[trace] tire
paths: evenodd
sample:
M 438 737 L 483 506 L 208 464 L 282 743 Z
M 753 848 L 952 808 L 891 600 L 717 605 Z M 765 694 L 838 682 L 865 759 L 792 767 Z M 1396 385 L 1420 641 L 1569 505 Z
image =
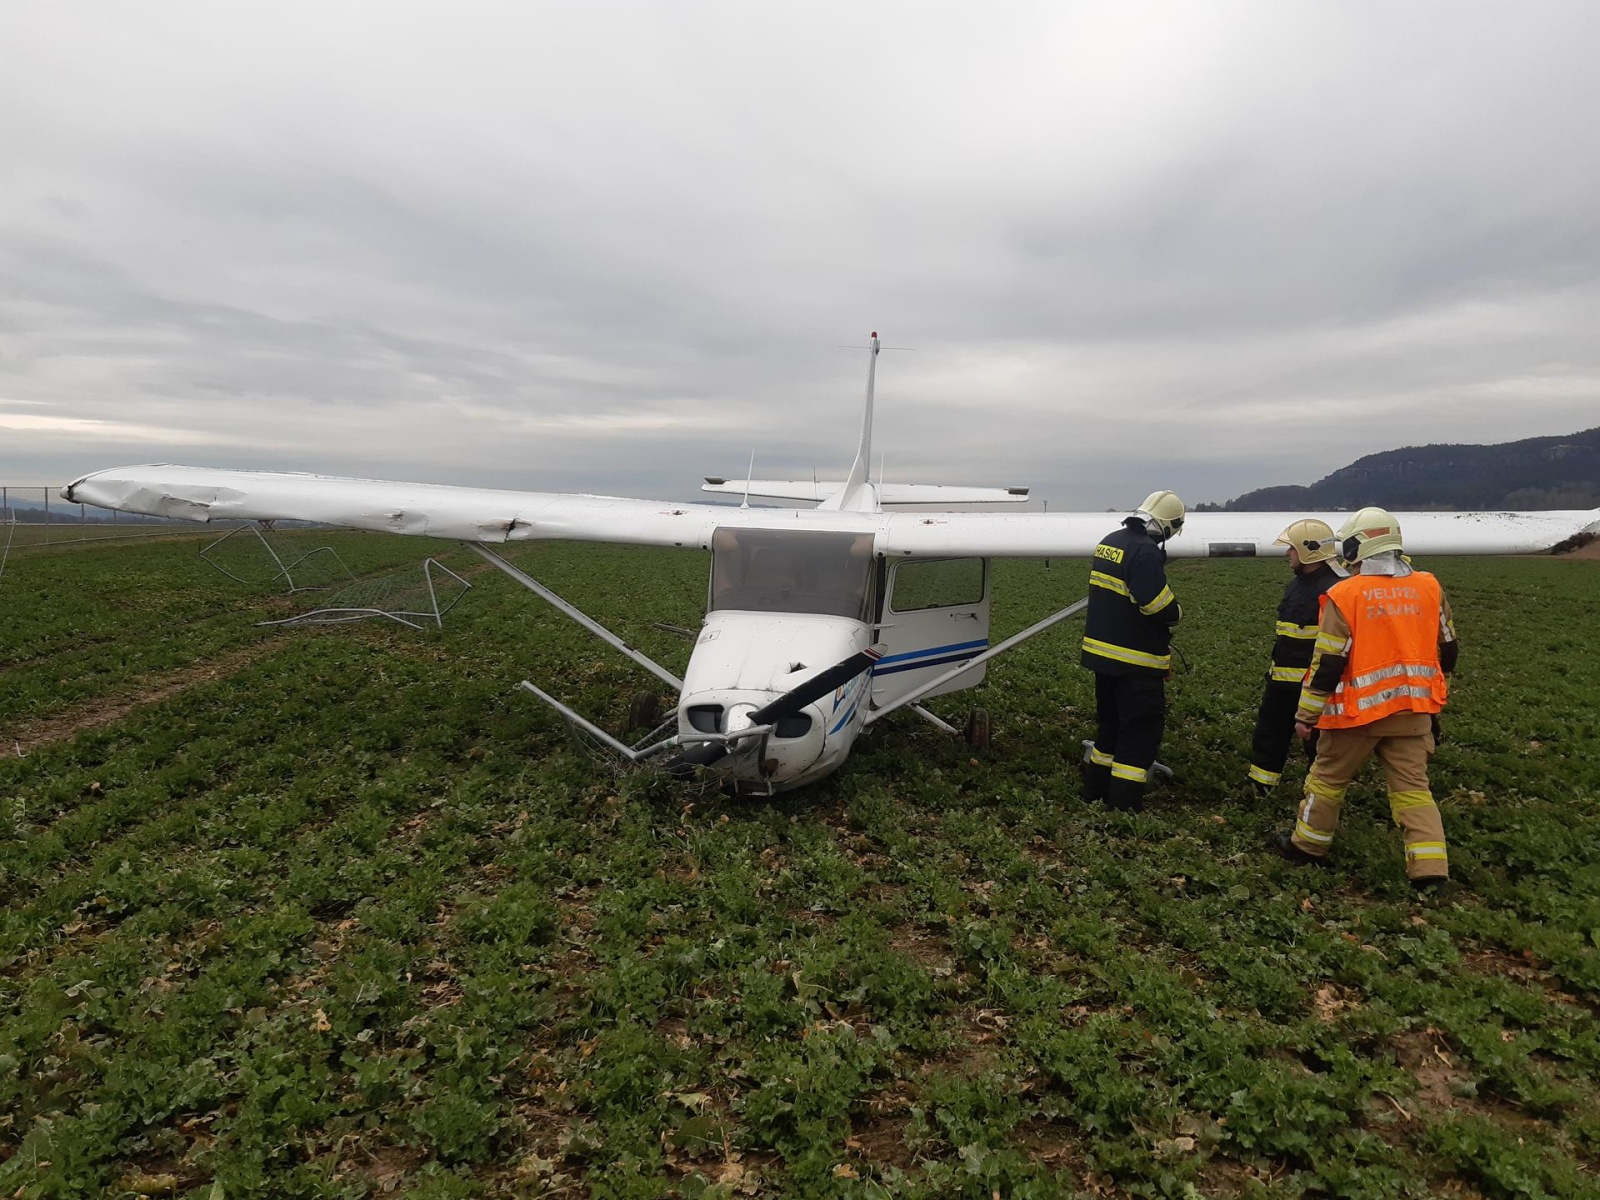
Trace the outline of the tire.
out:
M 969 713 L 963 734 L 967 743 L 976 749 L 985 750 L 989 748 L 991 743 L 991 719 L 986 709 L 974 708 Z
M 629 730 L 652 729 L 661 722 L 661 712 L 660 697 L 654 693 L 636 693 L 630 702 L 629 715 Z

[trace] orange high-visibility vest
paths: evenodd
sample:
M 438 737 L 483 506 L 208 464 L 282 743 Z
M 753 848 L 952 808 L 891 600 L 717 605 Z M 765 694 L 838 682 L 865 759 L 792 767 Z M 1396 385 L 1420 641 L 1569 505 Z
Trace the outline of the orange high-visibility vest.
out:
M 1447 681 L 1440 664 L 1438 651 L 1442 590 L 1436 578 L 1427 572 L 1415 571 L 1403 577 L 1355 575 L 1336 584 L 1323 596 L 1323 603 L 1333 602 L 1351 629 L 1351 648 L 1344 676 L 1318 719 L 1319 728 L 1355 728 L 1399 712 L 1438 713 L 1447 699 Z

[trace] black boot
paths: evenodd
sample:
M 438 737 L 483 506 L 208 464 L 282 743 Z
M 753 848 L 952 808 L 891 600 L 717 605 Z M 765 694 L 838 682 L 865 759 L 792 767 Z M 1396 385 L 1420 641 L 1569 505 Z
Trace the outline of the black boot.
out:
M 1323 867 L 1327 865 L 1324 858 L 1312 855 L 1295 845 L 1290 831 L 1282 830 L 1274 833 L 1268 840 L 1269 848 L 1290 862 L 1297 865 Z
M 1082 766 L 1082 783 L 1081 796 L 1086 803 L 1103 803 L 1107 801 L 1109 788 L 1111 783 L 1111 770 L 1109 766 L 1086 763 Z
M 1111 778 L 1106 801 L 1109 807 L 1124 812 L 1137 812 L 1142 810 L 1144 806 L 1145 783 L 1118 778 Z

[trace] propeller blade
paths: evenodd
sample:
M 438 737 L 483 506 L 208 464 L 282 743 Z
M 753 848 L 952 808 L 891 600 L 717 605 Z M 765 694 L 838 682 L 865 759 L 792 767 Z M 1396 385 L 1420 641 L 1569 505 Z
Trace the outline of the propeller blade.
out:
M 696 768 L 712 766 L 730 753 L 728 746 L 714 743 L 704 743 L 688 747 L 673 756 L 665 765 L 666 772 L 676 779 L 687 781 L 694 778 Z
M 851 655 L 750 714 L 750 722 L 754 725 L 765 725 L 795 714 L 806 706 L 867 670 L 883 656 L 883 649 L 879 646 L 873 646 Z
M 726 744 L 712 743 L 703 743 L 685 748 L 680 757 L 686 762 L 699 766 L 709 766 L 727 756 L 729 749 Z

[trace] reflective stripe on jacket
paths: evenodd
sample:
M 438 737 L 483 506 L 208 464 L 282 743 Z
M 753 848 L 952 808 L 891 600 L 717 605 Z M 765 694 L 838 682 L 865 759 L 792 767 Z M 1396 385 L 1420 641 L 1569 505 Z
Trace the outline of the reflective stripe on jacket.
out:
M 1441 617 L 1442 590 L 1436 578 L 1427 572 L 1415 571 L 1401 577 L 1357 575 L 1339 582 L 1327 592 L 1323 602 L 1334 604 L 1351 629 L 1347 664 L 1342 679 L 1322 711 L 1318 724 L 1320 728 L 1351 728 L 1367 725 L 1384 717 L 1403 712 L 1438 713 L 1447 699 L 1447 680 L 1440 663 L 1438 645 Z
M 1320 563 L 1298 572 L 1286 586 L 1278 608 L 1269 678 L 1274 682 L 1300 684 L 1312 660 L 1318 627 L 1322 595 L 1342 578 L 1326 563 Z
M 1131 520 L 1107 535 L 1095 549 L 1090 572 L 1090 584 L 1081 659 L 1082 666 L 1106 674 L 1165 674 L 1170 668 L 1170 628 L 1179 620 L 1180 608 L 1165 578 L 1165 552 L 1148 535 L 1140 521 Z

